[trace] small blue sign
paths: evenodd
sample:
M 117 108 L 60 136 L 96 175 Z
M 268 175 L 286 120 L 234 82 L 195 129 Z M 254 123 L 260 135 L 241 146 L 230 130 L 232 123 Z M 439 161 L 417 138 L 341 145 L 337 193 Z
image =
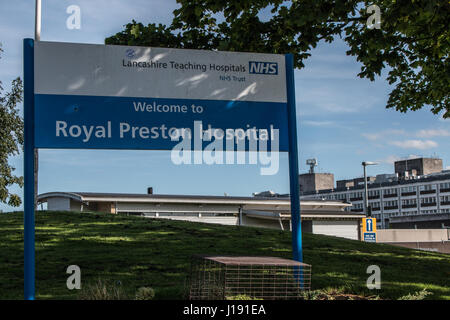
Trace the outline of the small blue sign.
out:
M 364 233 L 364 241 L 367 242 L 376 242 L 376 233 Z

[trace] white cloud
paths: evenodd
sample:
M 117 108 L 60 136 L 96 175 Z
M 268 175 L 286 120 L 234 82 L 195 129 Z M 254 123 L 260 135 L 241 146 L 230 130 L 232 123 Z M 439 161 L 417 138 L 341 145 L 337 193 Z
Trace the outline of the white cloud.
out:
M 388 136 L 397 135 L 404 135 L 406 131 L 402 130 L 392 129 L 387 129 L 389 130 L 385 130 L 373 133 L 363 133 L 362 136 L 372 141 L 375 141 Z
M 418 155 L 412 154 L 406 157 L 400 157 L 396 155 L 390 155 L 385 158 L 375 161 L 377 162 L 384 163 L 393 165 L 396 161 L 402 160 L 406 160 L 418 158 L 421 157 Z
M 417 132 L 417 137 L 424 138 L 429 138 L 437 136 L 438 137 L 446 137 L 450 136 L 450 130 L 442 129 L 433 129 L 425 130 L 425 129 Z
M 407 149 L 411 148 L 414 149 L 418 149 L 422 150 L 437 147 L 438 145 L 435 141 L 429 140 L 405 140 L 403 141 L 391 141 L 390 144 L 401 148 Z
M 135 0 L 131 1 L 123 0 L 98 0 L 94 1 L 88 0 L 78 0 L 79 5 L 89 18 L 102 21 L 113 25 L 116 19 L 125 19 L 130 23 L 132 18 L 145 24 L 148 21 L 141 21 L 146 15 L 151 22 L 169 24 L 172 18 L 171 12 L 179 6 L 175 1 L 159 0 L 148 1 L 146 0 Z M 117 27 L 121 29 L 121 24 L 117 24 Z M 67 7 L 67 3 L 63 6 Z
M 350 93 L 344 91 L 336 85 L 326 87 L 322 86 L 310 87 L 306 87 L 301 83 L 297 83 L 296 88 L 297 92 L 303 92 L 303 94 L 298 97 L 297 109 L 300 115 L 319 115 L 323 116 L 323 114 L 343 114 L 360 113 L 370 109 L 376 105 L 379 101 L 379 97 L 367 95 L 368 94 L 357 91 Z
M 333 65 L 333 64 L 324 65 L 323 62 L 319 66 L 320 59 L 314 59 L 315 64 L 313 64 L 308 61 L 307 66 L 298 77 L 295 78 L 299 81 L 304 80 L 331 80 L 329 79 L 338 80 L 354 80 L 357 76 L 358 70 L 352 70 L 348 68 L 342 67 L 338 68 L 337 66 L 340 66 L 339 62 Z M 345 54 L 342 55 L 345 57 Z
M 400 157 L 399 157 L 395 155 L 390 155 L 385 158 L 377 161 L 378 162 L 380 162 L 390 164 L 395 164 L 393 163 L 397 161 L 400 160 Z
M 302 121 L 299 123 L 305 125 L 309 126 L 322 127 L 326 127 L 335 125 L 335 122 L 333 121 L 320 121 L 308 120 L 304 120 L 306 121 Z

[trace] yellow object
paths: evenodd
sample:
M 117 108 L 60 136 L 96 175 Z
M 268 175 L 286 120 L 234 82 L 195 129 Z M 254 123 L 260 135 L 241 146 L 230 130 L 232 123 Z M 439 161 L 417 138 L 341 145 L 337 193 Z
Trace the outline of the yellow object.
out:
M 376 218 L 363 218 L 362 221 L 362 240 L 368 242 L 376 242 Z

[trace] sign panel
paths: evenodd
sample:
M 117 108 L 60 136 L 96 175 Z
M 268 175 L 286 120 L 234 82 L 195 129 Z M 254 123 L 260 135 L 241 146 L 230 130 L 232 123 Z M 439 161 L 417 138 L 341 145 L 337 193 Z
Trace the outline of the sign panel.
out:
M 285 55 L 226 52 L 194 50 L 45 42 L 36 42 L 34 55 L 35 111 L 35 143 L 37 148 L 77 148 L 170 150 L 187 134 L 193 140 L 210 132 L 226 139 L 236 137 L 247 140 L 245 150 L 249 150 L 249 140 L 266 141 L 269 150 L 273 139 L 279 139 L 279 151 L 288 151 L 286 67 Z M 209 143 L 207 138 L 200 143 L 192 143 L 192 150 L 201 148 Z
M 369 242 L 376 242 L 376 218 L 363 218 L 362 221 L 362 229 L 363 237 L 364 241 Z
M 236 147 L 238 151 L 287 151 L 289 160 L 289 177 L 290 181 L 293 259 L 303 262 L 298 171 L 298 156 L 294 74 L 294 63 L 292 54 L 280 55 L 116 46 L 44 42 L 24 38 L 24 255 L 24 298 L 33 301 L 35 294 L 35 261 L 34 224 L 35 148 L 130 149 L 169 150 L 178 145 L 179 139 L 185 141 L 184 128 L 194 140 L 191 150 L 200 150 L 211 141 L 219 140 L 221 130 L 227 140 L 245 140 L 244 148 Z M 261 150 L 261 144 L 266 145 L 266 150 Z M 254 150 L 254 140 L 259 146 Z M 229 151 L 228 145 L 222 150 Z M 181 132 L 182 136 L 174 139 Z

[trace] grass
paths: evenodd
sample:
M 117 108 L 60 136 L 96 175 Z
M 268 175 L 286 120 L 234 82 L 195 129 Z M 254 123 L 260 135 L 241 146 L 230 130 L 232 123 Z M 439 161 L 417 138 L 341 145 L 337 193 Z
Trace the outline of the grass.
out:
M 101 279 L 120 285 L 127 296 L 134 297 L 138 288 L 151 286 L 155 291 L 155 299 L 182 299 L 191 256 L 195 253 L 241 255 L 261 255 L 291 258 L 291 232 L 235 226 L 226 226 L 103 214 L 67 212 L 36 212 L 36 299 L 77 299 L 79 292 L 66 289 L 67 267 L 73 264 L 80 266 L 82 285 L 93 285 Z M 367 296 L 377 295 L 383 299 L 396 299 L 425 289 L 431 293 L 426 299 L 450 299 L 450 255 L 420 251 L 380 244 L 367 243 L 322 235 L 303 234 L 304 261 L 312 266 L 312 289 L 335 290 L 346 293 Z M 0 299 L 23 299 L 23 212 L 0 214 Z M 381 269 L 381 290 L 369 290 L 366 286 L 366 270 L 369 265 L 378 265 Z

